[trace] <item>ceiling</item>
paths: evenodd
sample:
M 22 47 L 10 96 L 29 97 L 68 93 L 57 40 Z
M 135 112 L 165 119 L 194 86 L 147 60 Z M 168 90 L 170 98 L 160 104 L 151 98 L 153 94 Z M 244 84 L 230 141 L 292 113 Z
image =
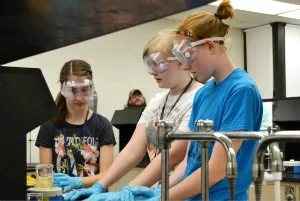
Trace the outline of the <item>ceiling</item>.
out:
M 231 25 L 234 28 L 245 29 L 259 26 L 267 24 L 274 22 L 285 22 L 289 24 L 291 24 L 300 25 L 300 20 L 298 19 L 293 19 L 274 15 L 270 15 L 258 13 L 239 10 L 235 10 L 235 15 L 236 13 L 235 19 L 228 20 L 224 20 L 224 23 Z M 212 5 L 208 5 L 186 11 L 166 17 L 166 19 L 181 21 L 182 20 L 190 14 L 194 12 L 203 11 L 208 12 L 215 13 L 217 7 Z M 300 5 L 300 0 L 276 0 L 278 1 Z

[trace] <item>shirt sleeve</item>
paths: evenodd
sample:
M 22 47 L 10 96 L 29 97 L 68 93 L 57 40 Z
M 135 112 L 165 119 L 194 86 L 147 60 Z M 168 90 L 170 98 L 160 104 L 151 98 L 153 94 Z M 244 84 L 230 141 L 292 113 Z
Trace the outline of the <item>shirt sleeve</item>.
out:
M 189 105 L 188 103 L 187 108 L 184 114 L 180 124 L 178 128 L 178 131 L 183 132 L 188 132 L 192 129 L 189 128 L 189 122 L 191 118 L 192 107 L 192 103 L 190 104 Z
M 152 110 L 154 109 L 153 106 L 154 106 L 155 98 L 152 98 L 149 103 L 146 107 L 142 113 L 142 114 L 137 124 L 137 125 L 141 124 L 145 124 L 149 123 L 150 119 L 151 121 L 151 116 L 153 112 Z
M 35 145 L 38 147 L 43 146 L 41 147 L 49 148 L 53 148 L 54 146 L 53 147 L 54 140 L 53 136 L 54 128 L 54 124 L 50 121 L 49 121 L 42 125 L 41 124 L 38 134 L 37 139 Z
M 259 99 L 256 92 L 252 88 L 248 87 L 241 87 L 232 94 L 228 99 L 225 104 L 222 118 L 221 122 L 220 131 L 239 131 L 237 130 L 253 131 L 255 127 L 254 123 L 255 115 L 259 115 Z
M 114 134 L 113 130 L 112 125 L 107 119 L 103 117 L 103 126 L 100 127 L 103 128 L 99 131 L 100 133 L 99 147 L 106 145 L 112 144 L 115 145 L 116 143 Z

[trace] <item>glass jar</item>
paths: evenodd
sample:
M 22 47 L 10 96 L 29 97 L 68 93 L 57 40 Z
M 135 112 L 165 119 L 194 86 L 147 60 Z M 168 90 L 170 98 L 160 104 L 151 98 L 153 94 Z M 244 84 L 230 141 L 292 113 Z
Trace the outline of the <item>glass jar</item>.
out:
M 36 183 L 35 188 L 44 189 L 49 189 L 53 188 L 53 164 L 38 164 L 40 165 L 36 165 Z

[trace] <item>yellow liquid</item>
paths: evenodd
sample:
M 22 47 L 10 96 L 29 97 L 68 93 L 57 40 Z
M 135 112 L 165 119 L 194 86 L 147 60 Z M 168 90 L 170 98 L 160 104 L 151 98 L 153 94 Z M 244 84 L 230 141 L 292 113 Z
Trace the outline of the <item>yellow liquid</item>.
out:
M 36 179 L 36 183 L 35 188 L 49 189 L 53 188 L 53 182 L 52 177 L 46 176 L 44 177 L 37 177 Z

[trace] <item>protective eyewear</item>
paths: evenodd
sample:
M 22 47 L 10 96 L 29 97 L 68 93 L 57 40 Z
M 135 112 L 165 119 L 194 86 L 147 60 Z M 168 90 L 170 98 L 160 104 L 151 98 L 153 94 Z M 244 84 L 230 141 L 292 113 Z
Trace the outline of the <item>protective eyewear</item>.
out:
M 222 37 L 211 37 L 213 38 L 208 38 L 204 39 L 194 42 L 190 41 L 189 39 L 185 38 L 178 40 L 175 41 L 173 47 L 172 52 L 175 57 L 183 64 L 186 65 L 190 65 L 191 63 L 191 58 L 196 49 L 196 46 L 198 46 L 205 43 L 208 39 L 212 40 L 212 41 L 220 44 L 224 44 L 224 38 Z
M 163 57 L 159 52 L 157 53 L 152 53 L 144 57 L 144 63 L 149 74 L 162 73 L 168 70 L 168 69 L 170 65 L 170 61 L 178 60 L 174 57 Z
M 76 81 L 73 80 L 65 81 L 62 86 L 61 93 L 65 98 L 70 99 L 74 99 L 79 95 L 85 98 L 89 98 L 93 95 L 95 91 L 94 84 L 91 79 L 86 79 L 82 80 Z

